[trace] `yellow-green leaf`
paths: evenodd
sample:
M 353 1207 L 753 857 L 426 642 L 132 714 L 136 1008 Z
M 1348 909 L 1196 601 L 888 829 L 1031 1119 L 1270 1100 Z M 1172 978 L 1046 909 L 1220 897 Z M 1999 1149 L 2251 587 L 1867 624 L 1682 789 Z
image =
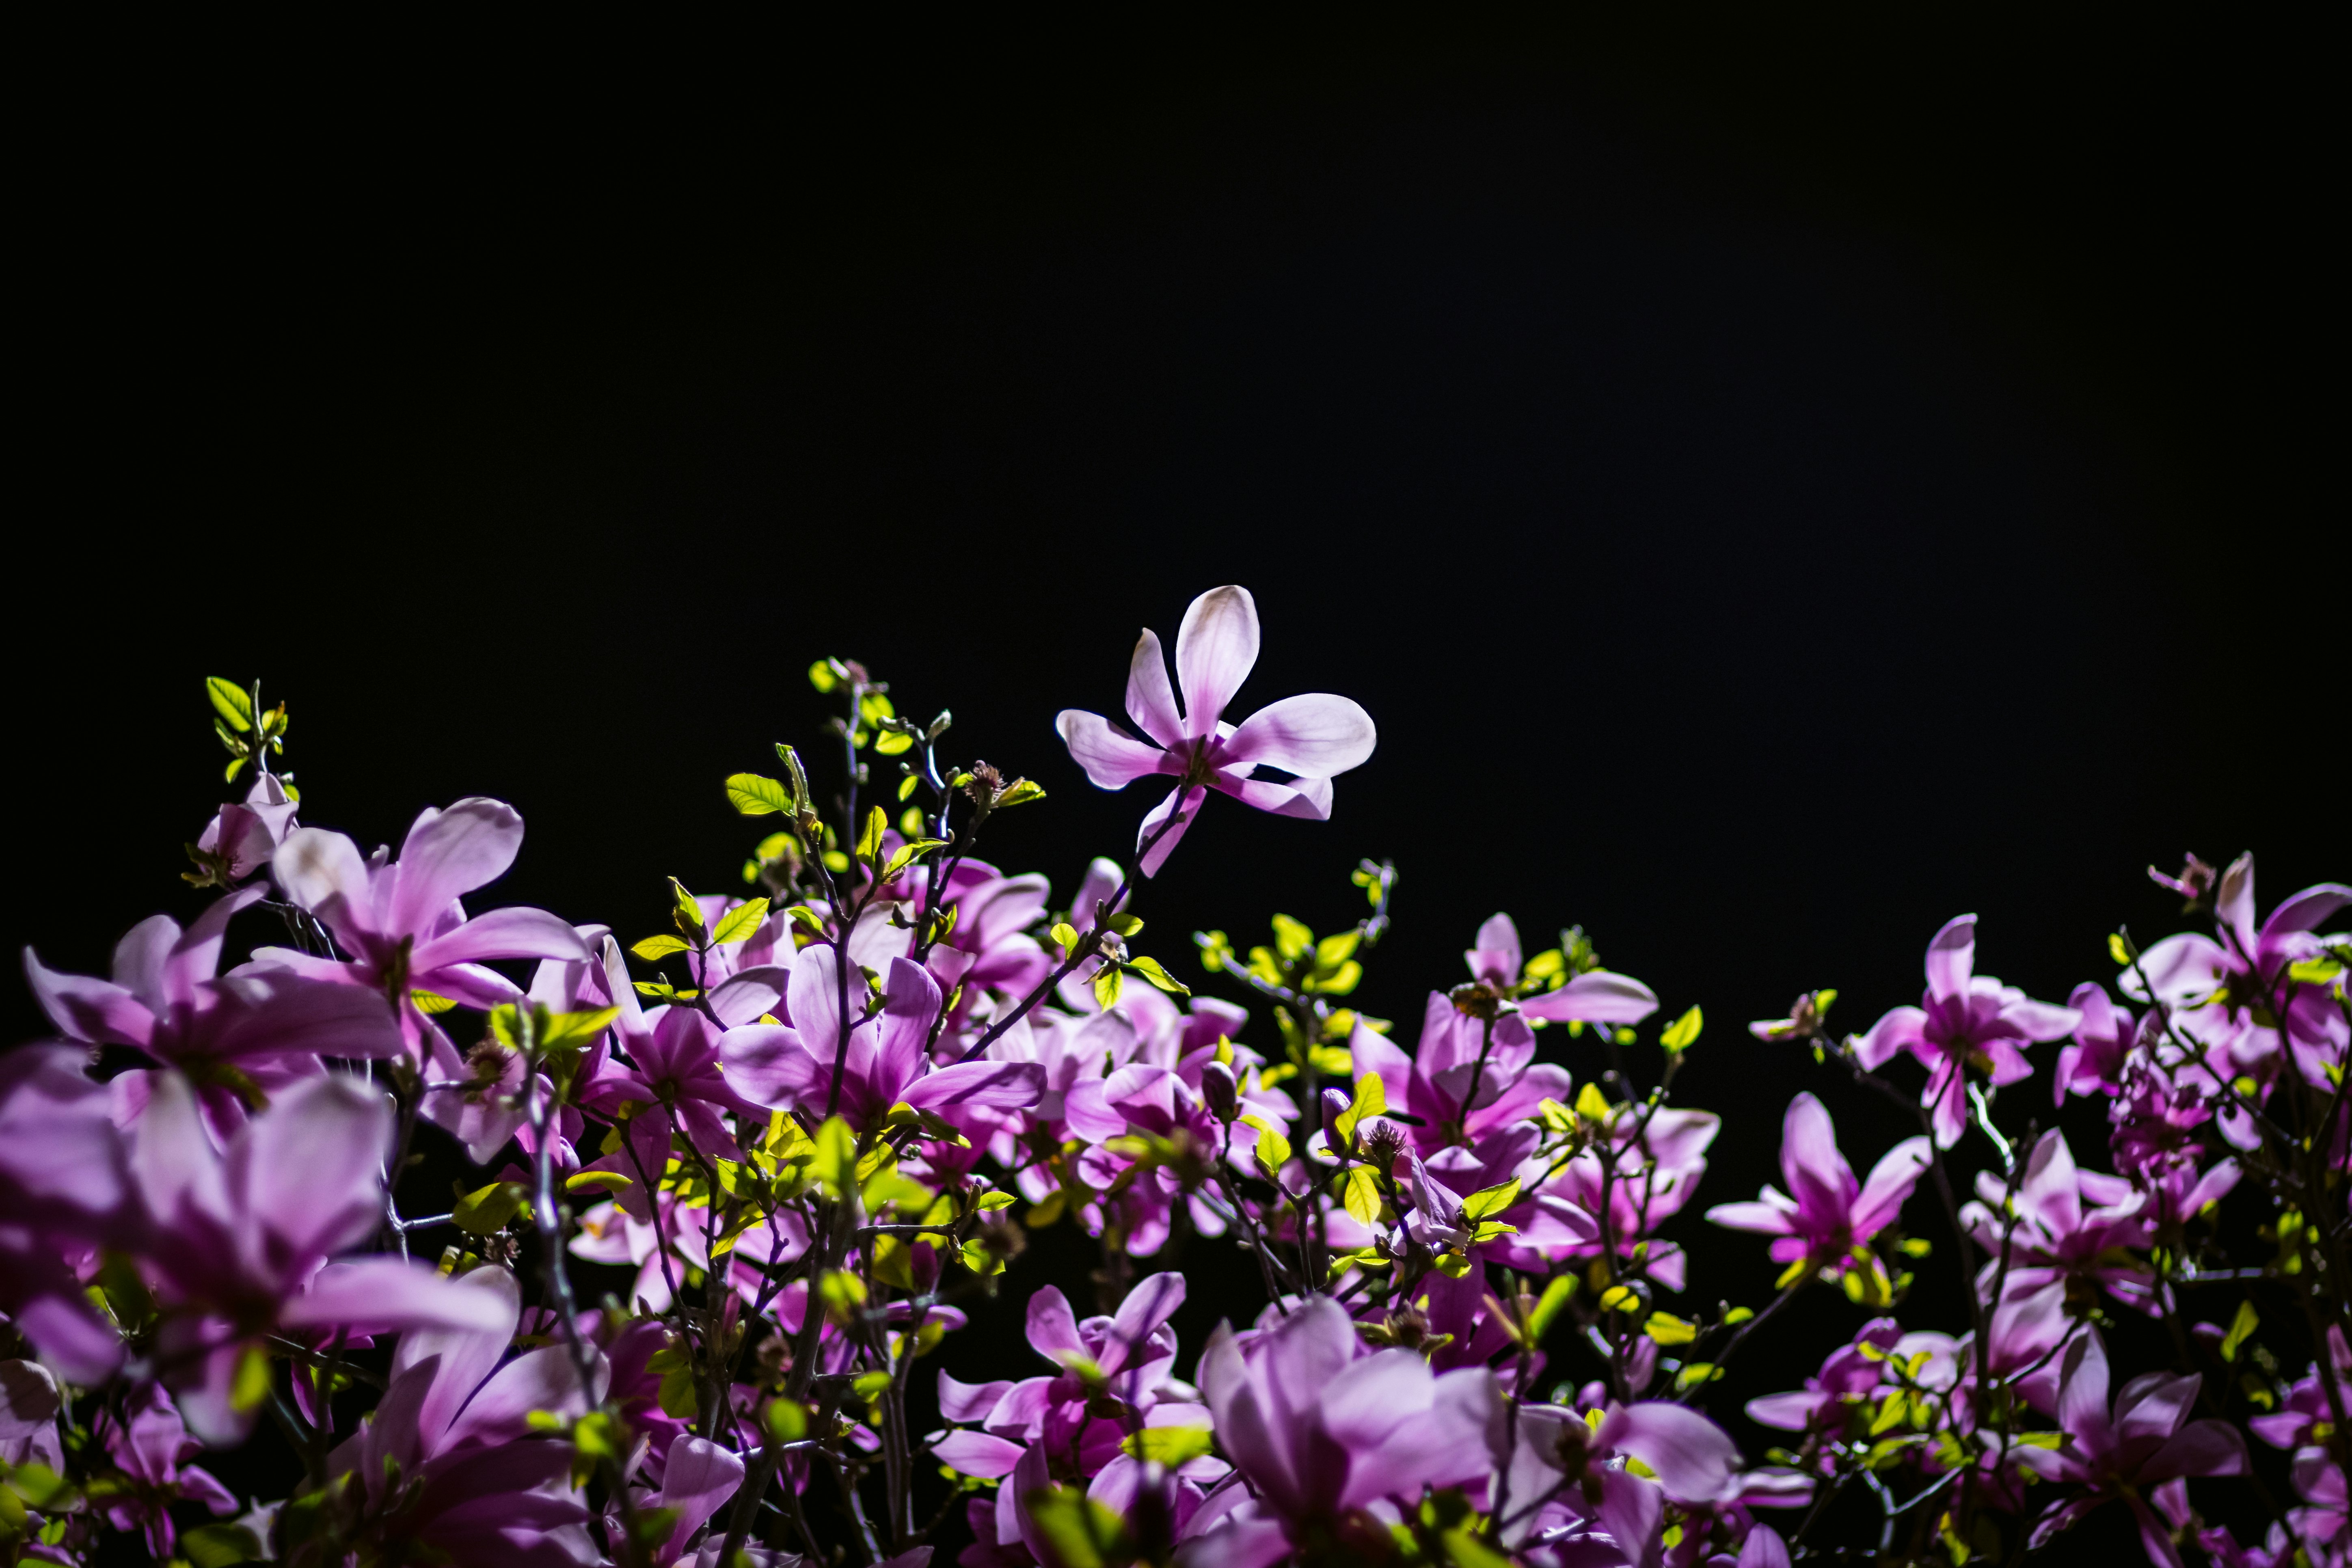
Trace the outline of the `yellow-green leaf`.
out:
M 1258 1131 L 1255 1152 L 1259 1165 L 1269 1180 L 1275 1179 L 1273 1173 L 1290 1159 L 1292 1146 L 1277 1126 L 1254 1111 L 1241 1117 L 1242 1121 Z
M 819 659 L 809 668 L 808 677 L 814 689 L 820 693 L 829 693 L 835 689 L 840 682 L 832 659 Z
M 992 804 L 992 809 L 1002 809 L 1045 798 L 1046 792 L 1039 784 L 1023 778 L 998 795 Z
M 644 939 L 631 946 L 632 953 L 643 960 L 652 962 L 680 952 L 689 951 L 689 944 L 678 936 L 661 934 Z
M 1473 1193 L 1463 1199 L 1463 1213 L 1465 1219 L 1475 1222 L 1486 1220 L 1509 1208 L 1517 1199 L 1521 1184 L 1516 1176 L 1504 1183 Z
M 1189 988 L 1172 978 L 1160 963 L 1152 958 L 1140 956 L 1131 959 L 1129 965 L 1161 992 L 1190 996 Z
M 633 1185 L 633 1179 L 617 1172 L 608 1171 L 580 1171 L 567 1176 L 565 1180 L 566 1190 L 572 1192 L 599 1190 L 610 1193 Z
M 1686 1048 L 1699 1037 L 1703 1026 L 1703 1016 L 1701 1007 L 1695 1005 L 1662 1033 L 1660 1045 L 1669 1052 L 1679 1052 Z
M 830 1195 L 839 1197 L 855 1183 L 854 1171 L 856 1160 L 855 1137 L 845 1120 L 836 1115 L 824 1121 L 812 1139 L 814 1146 L 810 1163 L 810 1177 L 823 1184 Z
M 856 858 L 873 863 L 879 855 L 883 837 L 887 828 L 887 819 L 882 808 L 877 806 L 870 809 L 856 847 Z
M 1097 971 L 1093 981 L 1093 991 L 1099 1007 L 1106 1011 L 1118 1003 L 1122 994 L 1124 973 L 1118 965 L 1106 963 Z
M 427 1016 L 433 1016 L 446 1012 L 457 1005 L 454 999 L 424 990 L 412 989 L 409 994 L 409 999 L 418 1011 Z
M 468 1194 L 455 1203 L 454 1224 L 471 1236 L 487 1237 L 499 1233 L 523 1206 L 527 1190 L 518 1182 L 496 1182 Z
M 1574 1275 L 1563 1273 L 1556 1276 L 1549 1281 L 1528 1318 L 1528 1330 L 1531 1342 L 1539 1342 L 1551 1324 L 1572 1298 L 1578 1287 Z
M 712 940 L 718 944 L 730 944 L 745 941 L 755 933 L 769 913 L 770 902 L 765 897 L 749 900 L 723 915 L 712 934 Z
M 212 705 L 225 721 L 241 733 L 252 729 L 252 705 L 248 693 L 236 683 L 222 678 L 213 677 L 206 679 L 206 690 Z
M 1644 1325 L 1644 1332 L 1660 1346 L 1675 1346 L 1692 1342 L 1696 1338 L 1697 1331 L 1696 1325 L 1662 1311 L 1654 1311 Z
M 1382 1199 L 1375 1174 L 1369 1166 L 1359 1165 L 1350 1169 L 1347 1175 L 1344 1202 L 1346 1211 L 1360 1223 L 1369 1226 L 1376 1222 L 1381 1213 Z
M 270 1362 L 267 1354 L 258 1345 L 247 1345 L 239 1354 L 230 1391 L 231 1407 L 240 1413 L 257 1409 L 269 1395 L 271 1385 Z
M 701 930 L 705 923 L 699 907 L 693 896 L 676 878 L 670 878 L 677 914 L 682 929 Z
M 779 781 L 756 773 L 740 773 L 729 776 L 724 783 L 729 802 L 743 816 L 757 816 L 793 812 L 794 805 L 790 790 Z
M 1367 1073 L 1356 1081 L 1354 1095 L 1349 1109 L 1335 1120 L 1337 1130 L 1342 1142 L 1352 1142 L 1355 1129 L 1364 1118 L 1381 1116 L 1386 1112 L 1384 1083 L 1376 1074 Z
M 2221 1353 L 2225 1362 L 2234 1362 L 2240 1349 L 2259 1325 L 2259 1314 L 2252 1301 L 2249 1300 L 2241 1302 L 2231 1328 L 2221 1347 Z
M 1158 1463 L 1171 1470 L 1211 1452 L 1213 1445 L 1213 1432 L 1206 1426 L 1170 1426 L 1145 1427 L 1121 1439 L 1121 1450 L 1131 1457 Z

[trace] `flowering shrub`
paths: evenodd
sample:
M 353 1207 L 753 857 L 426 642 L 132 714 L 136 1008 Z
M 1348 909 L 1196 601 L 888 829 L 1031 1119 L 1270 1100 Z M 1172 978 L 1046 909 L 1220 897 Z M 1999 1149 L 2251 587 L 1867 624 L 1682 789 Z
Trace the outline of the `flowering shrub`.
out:
M 2347 1562 L 2347 967 L 2352 939 L 2321 934 L 2352 889 L 2311 888 L 2260 917 L 2250 859 L 2161 879 L 2213 932 L 2111 942 L 2117 973 L 2052 1005 L 1977 973 L 1977 922 L 1956 918 L 1927 942 L 1924 997 L 1841 1039 L 1819 990 L 1742 1048 L 1810 1055 L 1819 1081 L 1785 1108 L 1779 1187 L 1695 1212 L 1718 1119 L 1671 1097 L 1704 1020 L 1602 966 L 1580 930 L 1530 956 L 1508 917 L 1491 919 L 1404 1044 L 1347 1003 L 1389 921 L 1394 868 L 1364 862 L 1365 919 L 1321 939 L 1286 917 L 1246 955 L 1214 931 L 1197 936 L 1199 966 L 1234 1000 L 1195 994 L 1139 946 L 1139 890 L 1214 804 L 1326 818 L 1337 777 L 1371 756 L 1373 722 L 1344 697 L 1299 695 L 1225 721 L 1259 644 L 1250 595 L 1227 586 L 1192 605 L 1169 668 L 1153 633 L 1136 645 L 1121 726 L 1070 710 L 1056 729 L 1097 785 L 1168 775 L 1126 868 L 1099 859 L 1070 898 L 977 858 L 990 821 L 1044 792 L 941 750 L 950 718 L 913 721 L 861 666 L 828 659 L 811 677 L 841 704 L 831 804 L 795 750 L 724 785 L 739 812 L 776 821 L 726 897 L 674 887 L 670 930 L 634 939 L 530 909 L 468 910 L 520 851 L 521 816 L 479 797 L 422 814 L 394 854 L 309 824 L 281 756 L 288 712 L 225 680 L 209 683 L 232 779 L 251 778 L 189 848 L 206 912 L 134 926 L 103 980 L 24 963 L 58 1038 L 0 1055 L 0 1542 L 8 1561 L 89 1562 L 117 1536 L 191 1563 L 927 1563 L 941 1522 L 964 1518 L 963 1564 L 1777 1564 L 1846 1548 L 1890 1561 L 2006 1559 L 2105 1507 L 2126 1510 L 2156 1562 Z M 1748 1457 L 1706 1409 L 1724 1369 L 1810 1294 L 1872 1314 L 1801 1388 L 1747 1405 L 1784 1444 Z M 1151 1263 L 1179 1231 L 1233 1248 L 1270 1304 L 1188 1348 L 1171 1326 L 1187 1280 Z M 1024 1301 L 1030 1357 L 976 1384 L 921 1366 L 979 1298 Z M 1758 1234 L 1753 1308 L 1682 1303 L 1690 1225 Z M 1099 1240 L 1097 1313 L 1023 1278 L 1024 1233 L 1062 1223 Z M 267 1427 L 304 1473 L 282 1500 L 238 1498 L 197 1459 Z M 1904 1328 L 1921 1231 L 1958 1251 L 1968 1332 Z M 446 1214 L 405 1212 L 395 1178 L 436 1138 L 481 1171 Z M 2046 1107 L 2071 1095 L 2106 1099 L 2113 1174 L 2081 1168 Z M 1890 1149 L 1841 1147 L 1832 1106 L 1887 1096 L 1919 1127 Z M 2170 1360 L 2123 1376 L 2110 1362 L 2135 1321 L 2162 1325 Z M 2252 1476 L 2247 1435 L 2292 1455 L 2290 1496 Z M 223 972 L 231 925 L 283 935 Z M 2200 1509 L 2269 1520 L 2242 1543 Z

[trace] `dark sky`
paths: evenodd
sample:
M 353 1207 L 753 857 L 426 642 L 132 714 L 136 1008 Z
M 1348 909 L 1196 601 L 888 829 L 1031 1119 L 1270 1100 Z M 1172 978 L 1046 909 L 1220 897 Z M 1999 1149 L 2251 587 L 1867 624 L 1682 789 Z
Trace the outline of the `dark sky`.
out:
M 62 57 L 63 104 L 20 147 L 20 548 L 5 627 L 20 700 L 13 942 L 87 970 L 144 913 L 189 910 L 178 857 L 221 795 L 200 678 L 256 675 L 289 701 L 306 821 L 394 840 L 419 806 L 481 792 L 513 800 L 531 826 L 521 865 L 490 897 L 651 931 L 670 874 L 720 887 L 752 838 L 717 786 L 817 723 L 804 667 L 832 652 L 869 661 L 909 710 L 953 709 L 959 744 L 1049 789 L 983 852 L 1068 887 L 1087 856 L 1125 850 L 1149 798 L 1092 792 L 1051 733 L 1058 708 L 1115 709 L 1137 627 L 1171 634 L 1192 595 L 1228 581 L 1256 593 L 1266 650 L 1240 707 L 1315 689 L 1360 700 L 1382 737 L 1323 826 L 1213 810 L 1138 908 L 1181 973 L 1196 926 L 1256 933 L 1276 908 L 1325 929 L 1354 918 L 1349 865 L 1392 854 L 1404 880 L 1362 1000 L 1410 1020 L 1486 913 L 1507 908 L 1532 938 L 1580 921 L 1609 960 L 1712 1020 L 1686 1081 L 1729 1117 L 1708 1199 L 1746 1196 L 1767 1173 L 1787 1095 L 1818 1079 L 1737 1028 L 1827 983 L 1853 1028 L 1916 992 L 1925 940 L 1954 912 L 1983 915 L 1982 966 L 2052 998 L 2095 976 L 2116 920 L 2154 935 L 2171 914 L 2145 864 L 2257 850 L 2266 900 L 2345 868 L 2321 840 L 2343 709 L 2337 205 L 2316 43 L 2175 7 L 2021 19 L 1916 7 L 1899 26 L 1861 11 L 1675 13 L 1638 31 L 1434 33 L 1358 16 L 1318 32 L 1074 36 L 1003 23 L 856 40 L 410 41 L 304 72 Z M 1903 1129 L 1854 1103 L 1857 1161 Z M 7 1034 L 39 1026 L 12 986 Z

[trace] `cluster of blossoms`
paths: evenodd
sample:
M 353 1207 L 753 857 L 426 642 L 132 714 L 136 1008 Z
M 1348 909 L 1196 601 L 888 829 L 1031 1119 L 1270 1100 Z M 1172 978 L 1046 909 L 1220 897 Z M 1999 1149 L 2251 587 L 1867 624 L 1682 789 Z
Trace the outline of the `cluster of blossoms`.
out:
M 1348 1003 L 1388 921 L 1393 867 L 1362 864 L 1369 915 L 1332 936 L 1276 915 L 1270 946 L 1198 934 L 1198 964 L 1240 1001 L 1198 997 L 1134 944 L 1136 876 L 1098 859 L 1070 900 L 973 858 L 986 823 L 1044 791 L 940 751 L 949 716 L 914 722 L 861 666 L 828 659 L 811 677 L 841 702 L 839 795 L 822 807 L 798 752 L 725 783 L 739 812 L 782 821 L 746 863 L 740 897 L 674 892 L 670 930 L 634 942 L 533 909 L 467 909 L 518 857 L 520 816 L 479 797 L 421 815 L 395 854 L 304 824 L 282 753 L 286 710 L 214 680 L 219 732 L 252 786 L 189 847 L 205 911 L 133 927 L 103 980 L 24 963 L 57 1037 L 0 1055 L 0 1560 L 91 1562 L 128 1532 L 155 1558 L 202 1563 L 928 1564 L 943 1523 L 968 1526 L 971 1568 L 1318 1563 L 1761 1568 L 1853 1548 L 1886 1561 L 2005 1559 L 2116 1503 L 2159 1563 L 2350 1563 L 2346 938 L 2320 933 L 2352 889 L 2312 888 L 2257 922 L 2251 860 L 2165 879 L 2218 933 L 2112 945 L 2120 973 L 2051 1005 L 1975 973 L 1976 921 L 1955 919 L 1929 943 L 1924 998 L 1841 1040 L 1822 990 L 1751 1032 L 1822 1075 L 1785 1110 L 1779 1186 L 1691 1217 L 1771 1238 L 1760 1307 L 1689 1305 L 1685 1226 L 1720 1122 L 1671 1097 L 1704 1019 L 1602 965 L 1580 929 L 1531 956 L 1506 915 L 1479 928 L 1462 980 L 1429 995 L 1411 1050 Z M 1309 694 L 1224 721 L 1258 648 L 1250 595 L 1228 586 L 1191 605 L 1170 668 L 1151 632 L 1136 646 L 1121 725 L 1072 710 L 1056 728 L 1097 785 L 1170 775 L 1132 854 L 1150 879 L 1216 795 L 1317 820 L 1375 737 L 1355 702 Z M 1808 1292 L 1866 1320 L 1801 1390 L 1750 1401 L 1745 1415 L 1787 1439 L 1752 1462 L 1705 1405 L 1729 1363 Z M 1212 1240 L 1265 1289 L 1256 1321 L 1179 1344 L 1186 1276 L 1153 1261 Z M 1924 1185 L 1961 1261 L 1967 1332 L 1906 1331 L 1895 1317 L 1927 1246 L 1902 1221 Z M 1023 1302 L 1033 1361 L 978 1384 L 918 1368 L 979 1302 Z M 2106 1100 L 2114 1174 L 2082 1170 L 2043 1104 L 2020 1099 L 2033 1045 L 2059 1042 L 2053 1094 Z M 1024 1234 L 1062 1223 L 1097 1240 L 1094 1315 L 1023 1276 Z M 195 1460 L 268 1426 L 302 1474 L 282 1500 L 239 1499 Z M 1855 1176 L 1826 1102 L 1890 1096 L 1919 1127 Z M 2111 1388 L 2110 1352 L 2140 1320 L 2168 1331 L 2174 1361 Z M 446 1214 L 404 1212 L 425 1155 L 476 1168 Z M 2205 1477 L 2207 1510 L 2270 1516 L 2252 1545 L 2201 1513 L 2188 1483 Z M 2243 1432 L 2283 1452 L 2291 1498 L 2256 1475 Z M 284 936 L 223 971 L 233 923 Z M 1917 1094 L 1880 1075 L 1906 1052 L 1926 1069 Z M 1971 1202 L 1948 1164 L 1980 1148 Z

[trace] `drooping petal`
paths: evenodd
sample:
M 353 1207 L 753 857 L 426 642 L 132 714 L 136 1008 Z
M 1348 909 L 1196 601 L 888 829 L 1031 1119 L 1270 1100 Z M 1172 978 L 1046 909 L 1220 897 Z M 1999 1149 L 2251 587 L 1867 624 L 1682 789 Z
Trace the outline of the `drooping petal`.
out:
M 1188 608 L 1178 635 L 1176 659 L 1178 683 L 1184 696 L 1186 733 L 1197 739 L 1214 736 L 1218 719 L 1255 665 L 1259 650 L 1259 622 L 1251 594 L 1238 585 L 1226 585 L 1200 595 Z
M 1023 1110 L 1036 1106 L 1045 1093 L 1045 1069 L 1039 1064 L 976 1060 L 942 1068 L 920 1078 L 900 1093 L 899 1100 L 919 1110 L 937 1110 L 955 1106 Z
M 2207 1418 L 2187 1424 L 2140 1467 L 2137 1479 L 2144 1483 L 2156 1483 L 2177 1477 L 2235 1476 L 2248 1473 L 2249 1462 L 2242 1437 L 2234 1426 L 2221 1420 Z
M 461 1409 L 497 1367 L 510 1342 L 520 1306 L 520 1291 L 513 1276 L 502 1268 L 484 1267 L 456 1279 L 459 1288 L 482 1291 L 505 1303 L 506 1323 L 501 1328 L 479 1331 L 425 1329 L 402 1334 L 392 1366 L 394 1376 L 430 1361 L 434 1363 L 431 1384 L 418 1409 L 416 1419 L 420 1442 L 425 1451 L 433 1452 Z
M 1739 1452 L 1727 1435 L 1699 1412 L 1663 1402 L 1652 1401 L 1612 1408 L 1594 1435 L 1593 1444 L 1633 1455 L 1653 1469 L 1669 1496 L 1683 1503 L 1712 1502 L 1725 1495 L 1739 1465 Z
M 1874 1167 L 1854 1205 L 1851 1229 L 1856 1240 L 1864 1240 L 1894 1221 L 1932 1159 L 1929 1140 L 1916 1136 L 1897 1143 Z
M 1139 831 L 1139 870 L 1148 878 L 1155 876 L 1198 816 L 1207 792 L 1205 786 L 1179 787 L 1145 818 Z M 1161 831 L 1171 812 L 1181 813 L 1174 826 Z
M 1155 632 L 1143 629 L 1132 653 L 1126 699 L 1127 714 L 1144 733 L 1165 748 L 1174 749 L 1185 738 L 1182 722 L 1171 685 L 1164 653 Z
M 1658 1002 L 1654 993 L 1643 984 L 1629 976 L 1598 969 L 1572 978 L 1558 989 L 1524 999 L 1517 1005 L 1523 1016 L 1552 1022 L 1639 1023 L 1656 1010 Z
M 740 1485 L 746 1469 L 741 1457 L 699 1436 L 683 1436 L 672 1443 L 665 1466 L 658 1506 L 678 1510 L 665 1558 L 682 1552 L 688 1542 Z
M 1331 694 L 1312 693 L 1286 698 L 1251 715 L 1219 748 L 1224 761 L 1234 763 L 1268 765 L 1302 777 L 1327 779 L 1359 766 L 1370 758 L 1377 743 L 1377 731 L 1368 713 L 1353 700 Z
M 1067 1301 L 1057 1287 L 1047 1285 L 1032 1293 L 1026 1310 L 1026 1327 L 1029 1342 L 1039 1353 L 1055 1361 L 1066 1355 L 1087 1356 L 1087 1348 L 1078 1334 L 1076 1321 Z
M 930 1446 L 934 1458 L 961 1474 L 986 1479 L 997 1479 L 1012 1473 L 1025 1449 L 1021 1444 L 977 1431 L 963 1429 L 950 1432 Z
M 421 974 L 446 966 L 499 959 L 551 959 L 568 962 L 583 961 L 591 955 L 573 926 L 550 912 L 529 908 L 518 907 L 492 910 L 473 918 L 447 934 L 419 945 L 412 956 L 413 972 Z
M 1071 709 L 1057 715 L 1055 728 L 1091 783 L 1101 788 L 1118 790 L 1140 778 L 1155 773 L 1181 772 L 1181 764 L 1172 752 L 1158 750 L 1118 732 L 1100 715 Z
M 950 1422 L 971 1422 L 982 1420 L 1013 1387 L 1012 1381 L 1003 1380 L 979 1384 L 965 1384 L 943 1371 L 940 1373 L 938 1400 L 941 1419 Z
M 315 1278 L 307 1292 L 288 1301 L 280 1310 L 279 1322 L 289 1327 L 344 1327 L 359 1333 L 383 1333 L 433 1327 L 497 1332 L 513 1324 L 505 1304 L 485 1290 L 467 1290 L 425 1264 L 382 1257 L 330 1265 Z
M 40 1006 L 62 1036 L 87 1043 L 128 1045 L 144 1048 L 152 1038 L 156 1022 L 153 1013 L 125 988 L 104 980 L 51 971 L 39 963 L 31 946 L 23 951 L 23 963 L 28 984 Z
M 509 805 L 484 797 L 467 797 L 439 812 L 428 808 L 414 822 L 399 853 L 387 926 L 391 933 L 423 933 L 451 902 L 497 879 L 511 867 L 523 839 L 523 819 Z
M 1306 820 L 1325 821 L 1330 817 L 1333 791 L 1330 779 L 1301 778 L 1289 784 L 1247 779 L 1233 769 L 1221 769 L 1209 774 L 1209 786 L 1266 813 Z
M 1902 1050 L 1921 1048 L 1925 1044 L 1926 1014 L 1917 1007 L 1899 1006 L 1888 1011 L 1855 1043 L 1855 1058 L 1865 1069 L 1875 1069 Z

